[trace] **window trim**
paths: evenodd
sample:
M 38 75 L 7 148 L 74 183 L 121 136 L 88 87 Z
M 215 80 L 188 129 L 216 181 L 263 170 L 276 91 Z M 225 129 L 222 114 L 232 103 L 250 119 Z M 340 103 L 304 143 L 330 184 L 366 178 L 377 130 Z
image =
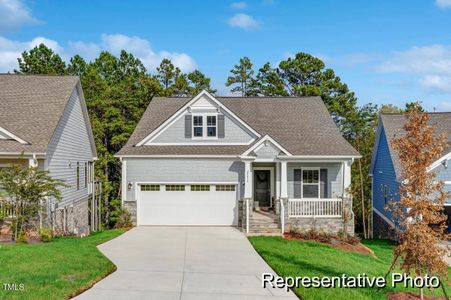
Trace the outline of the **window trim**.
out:
M 143 192 L 157 192 L 161 191 L 161 186 L 157 184 L 141 184 L 140 187 L 140 191 Z
M 164 191 L 173 192 L 182 192 L 186 191 L 186 187 L 185 184 L 165 184 L 165 186 Z M 174 187 L 177 186 L 177 187 L 181 187 L 180 189 L 176 188 L 178 189 L 168 189 L 168 186 Z
M 76 164 L 76 189 L 79 190 L 80 190 L 80 164 L 78 161 Z
M 310 197 L 305 199 L 322 199 L 321 198 L 321 188 L 320 171 L 320 167 L 302 167 L 301 170 L 302 174 L 301 172 L 301 198 L 303 198 L 304 200 L 304 186 L 306 185 L 311 186 L 315 186 L 315 184 L 318 188 L 318 196 L 316 197 Z M 318 172 L 318 182 L 316 183 L 304 183 L 303 177 L 304 171 L 313 170 Z
M 218 138 L 218 113 L 193 113 L 192 116 L 192 124 L 191 128 L 192 132 L 192 140 L 217 140 Z M 208 136 L 208 127 L 212 127 L 214 126 L 208 126 L 207 123 L 207 117 L 209 117 L 210 116 L 214 116 L 216 120 L 214 127 L 217 129 L 216 130 L 216 135 L 214 136 Z M 195 136 L 194 133 L 194 129 L 195 127 L 199 127 L 201 126 L 196 126 L 194 125 L 194 121 L 195 117 L 201 117 L 202 119 L 202 136 Z
M 85 162 L 84 165 L 84 188 L 87 188 L 88 186 L 88 162 Z
M 219 184 L 215 185 L 215 191 L 218 192 L 235 192 L 236 190 L 236 185 L 232 184 Z
M 195 192 L 207 192 L 211 191 L 211 185 L 207 184 L 194 184 L 190 185 L 190 191 Z M 197 187 L 195 188 L 193 190 L 193 187 Z

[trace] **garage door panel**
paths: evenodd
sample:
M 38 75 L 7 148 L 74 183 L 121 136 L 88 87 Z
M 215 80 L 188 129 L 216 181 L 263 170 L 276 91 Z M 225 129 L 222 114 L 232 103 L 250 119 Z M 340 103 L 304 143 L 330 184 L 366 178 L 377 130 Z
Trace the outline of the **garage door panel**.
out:
M 210 185 L 210 191 L 191 191 L 189 185 L 185 185 L 185 191 L 166 191 L 164 185 L 161 185 L 160 191 L 140 191 L 138 199 L 138 225 L 237 225 L 237 191 L 220 191 L 216 191 L 214 185 Z

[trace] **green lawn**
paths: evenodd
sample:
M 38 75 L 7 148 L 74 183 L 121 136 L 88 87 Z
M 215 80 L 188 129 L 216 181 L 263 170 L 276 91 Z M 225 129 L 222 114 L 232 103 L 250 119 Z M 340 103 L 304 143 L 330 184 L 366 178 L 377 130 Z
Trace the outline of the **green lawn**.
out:
M 377 258 L 365 256 L 360 254 L 338 250 L 322 244 L 314 242 L 286 240 L 279 237 L 256 236 L 248 238 L 257 251 L 274 270 L 282 277 L 291 276 L 295 277 L 298 276 L 340 276 L 344 273 L 348 275 L 355 275 L 365 273 L 369 276 L 384 276 L 390 266 L 392 255 L 393 244 L 387 241 L 375 240 L 371 240 L 363 241 L 363 243 L 374 251 Z M 385 293 L 395 291 L 390 286 L 380 290 L 376 288 L 356 289 L 329 289 L 325 288 L 313 289 L 299 288 L 294 290 L 297 295 L 302 299 L 386 299 Z M 451 295 L 451 287 L 447 286 L 447 293 Z M 442 292 L 440 288 L 435 294 L 442 296 Z M 405 291 L 406 289 L 396 287 L 396 291 Z M 451 268 L 449 268 L 449 273 L 451 279 Z M 386 281 L 391 284 L 390 278 Z
M 88 287 L 93 283 L 115 270 L 115 265 L 99 252 L 96 246 L 122 234 L 124 230 L 117 229 L 95 233 L 85 238 L 59 237 L 48 243 L 36 244 L 0 244 L 0 299 L 64 299 L 81 289 Z M 24 284 L 24 291 L 4 291 L 4 283 Z

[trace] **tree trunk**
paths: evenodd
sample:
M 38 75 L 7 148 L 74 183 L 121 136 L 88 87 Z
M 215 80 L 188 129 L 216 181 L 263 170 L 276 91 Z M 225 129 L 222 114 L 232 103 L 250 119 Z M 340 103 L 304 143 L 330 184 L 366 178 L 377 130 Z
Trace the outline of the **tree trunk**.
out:
M 367 237 L 366 220 L 365 205 L 364 200 L 365 202 L 364 195 L 364 189 L 363 176 L 361 158 L 358 161 L 359 166 L 360 184 L 361 197 L 362 217 L 362 221 L 364 238 L 366 239 Z M 357 151 L 360 151 L 359 141 L 359 137 L 357 135 L 356 140 Z

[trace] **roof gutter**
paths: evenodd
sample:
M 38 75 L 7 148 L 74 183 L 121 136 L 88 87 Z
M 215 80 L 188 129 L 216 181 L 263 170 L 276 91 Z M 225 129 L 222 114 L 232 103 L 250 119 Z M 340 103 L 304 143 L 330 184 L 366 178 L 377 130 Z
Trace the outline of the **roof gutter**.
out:
M 337 155 L 296 155 L 288 156 L 280 155 L 276 158 L 283 160 L 289 160 L 308 159 L 333 159 L 350 160 L 354 161 L 354 159 L 358 159 L 362 157 L 361 155 L 356 156 L 352 155 L 343 155 L 345 156 Z

